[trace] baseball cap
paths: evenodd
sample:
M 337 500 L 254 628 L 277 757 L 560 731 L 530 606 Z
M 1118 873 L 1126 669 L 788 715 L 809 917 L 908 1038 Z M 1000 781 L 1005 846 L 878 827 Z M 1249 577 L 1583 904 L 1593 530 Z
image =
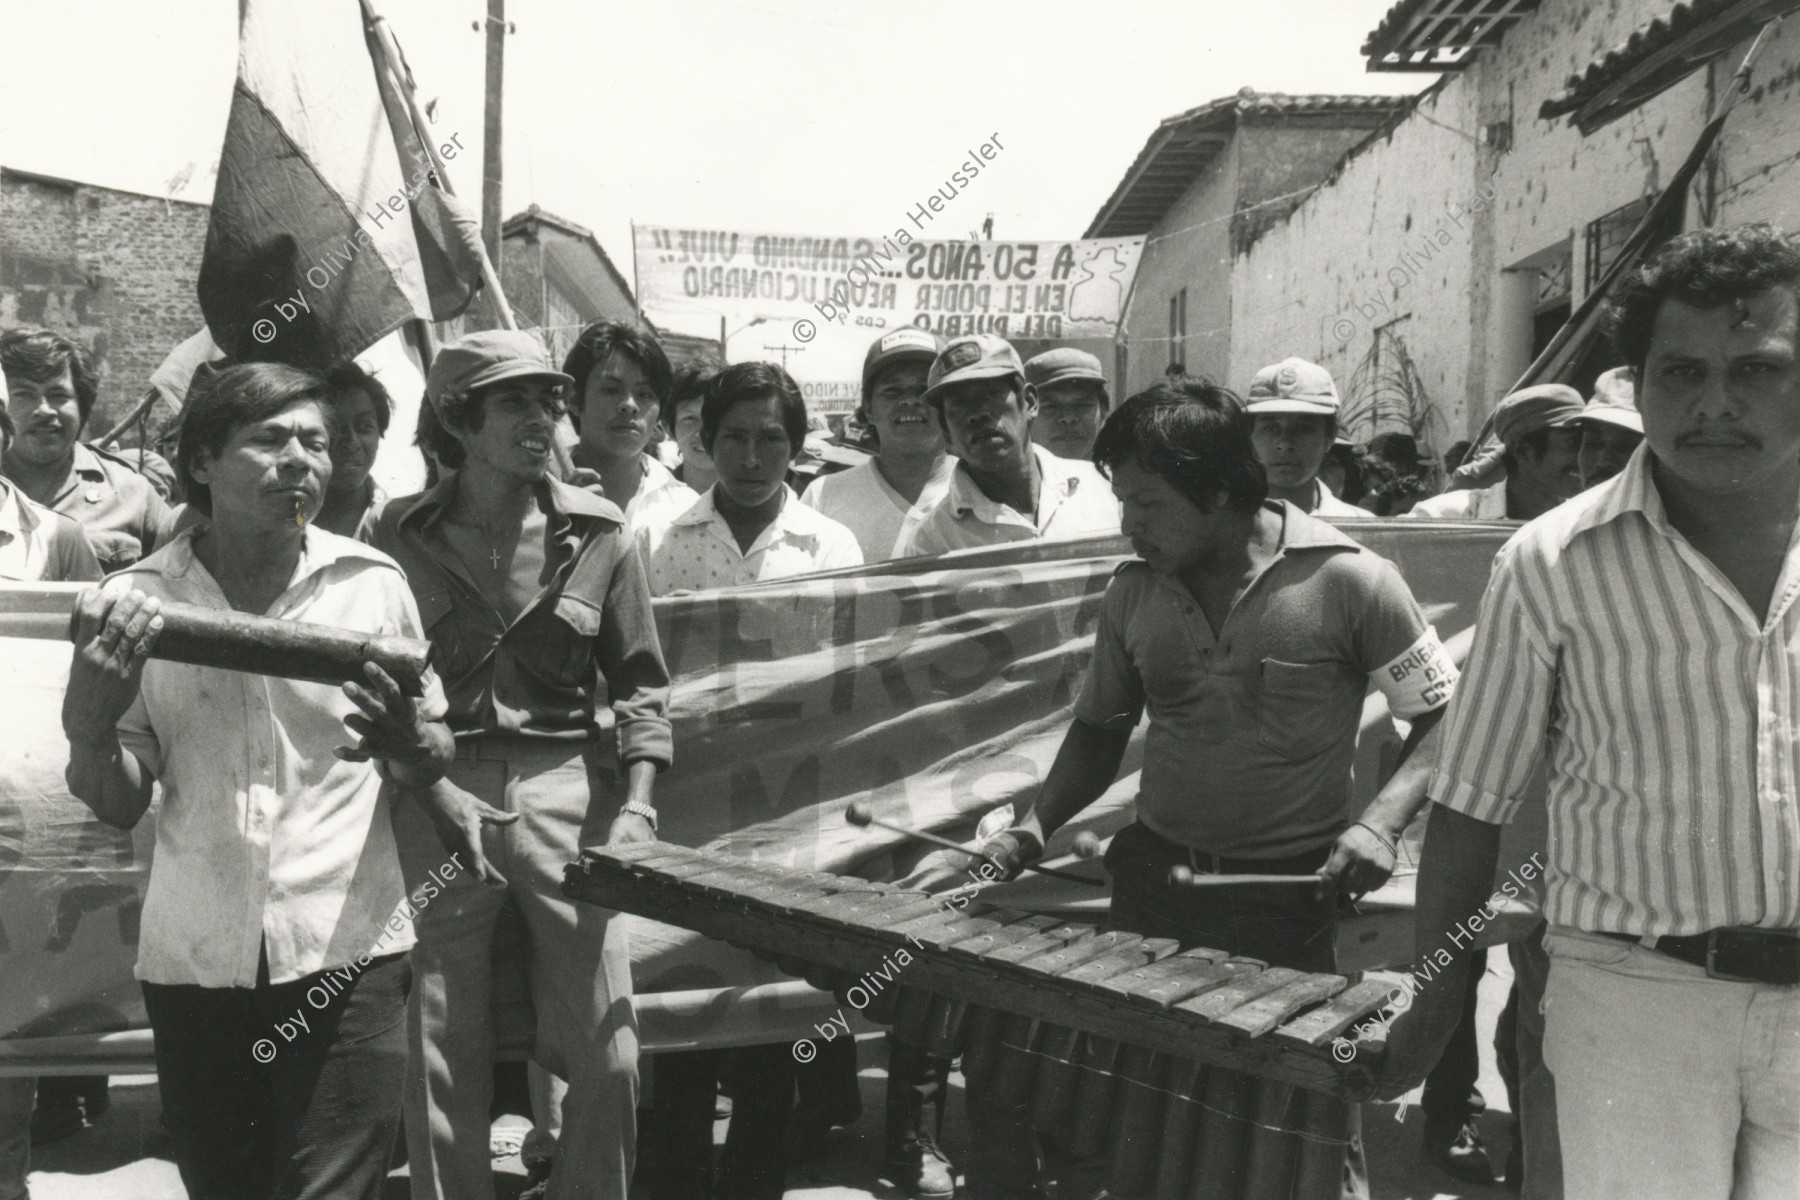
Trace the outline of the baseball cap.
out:
M 1595 422 L 1621 427 L 1641 435 L 1644 431 L 1641 416 L 1636 404 L 1633 370 L 1629 367 L 1618 367 L 1604 373 L 1596 381 L 1594 393 L 1576 420 L 1580 423 Z
M 978 334 L 955 339 L 949 342 L 933 362 L 929 372 L 925 397 L 929 402 L 947 385 L 973 380 L 1006 377 L 1024 378 L 1024 371 L 1016 350 L 1005 339 L 989 334 Z
M 1323 367 L 1297 357 L 1291 357 L 1257 371 L 1252 381 L 1246 400 L 1246 412 L 1252 415 L 1285 413 L 1336 416 L 1340 408 L 1340 397 L 1331 376 Z
M 909 326 L 896 329 L 885 334 L 871 344 L 865 357 L 862 373 L 862 396 L 867 400 L 875 379 L 882 370 L 895 363 L 913 360 L 929 364 L 935 359 L 942 348 L 940 340 L 927 330 Z
M 1526 388 L 1506 396 L 1495 409 L 1492 420 L 1493 433 L 1507 449 L 1513 449 L 1519 440 L 1543 429 L 1564 427 L 1582 415 L 1583 403 L 1577 390 L 1563 384 L 1545 384 Z
M 446 397 L 505 380 L 526 377 L 542 377 L 572 389 L 574 380 L 556 368 L 535 335 L 521 330 L 486 330 L 467 335 L 440 350 L 432 364 L 426 380 L 426 394 L 434 409 L 441 412 Z
M 1098 358 L 1086 352 L 1071 347 L 1061 347 L 1039 354 L 1024 363 L 1023 372 L 1026 381 L 1038 388 L 1066 382 L 1093 382 L 1098 384 L 1103 402 L 1107 399 L 1106 379 Z

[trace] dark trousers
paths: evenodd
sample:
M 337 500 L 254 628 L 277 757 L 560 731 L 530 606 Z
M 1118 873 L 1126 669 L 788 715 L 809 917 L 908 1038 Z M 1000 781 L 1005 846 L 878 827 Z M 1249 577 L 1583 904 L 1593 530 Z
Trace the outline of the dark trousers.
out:
M 779 1200 L 785 1189 L 785 1138 L 794 1099 L 795 1064 L 790 1041 L 715 1051 L 687 1051 L 659 1054 L 651 1061 L 654 1078 L 652 1157 L 656 1164 L 647 1188 L 651 1200 Z M 712 1127 L 718 1083 L 724 1081 L 734 1101 L 726 1141 L 715 1172 L 712 1160 Z
M 164 1117 L 182 1179 L 192 1200 L 378 1200 L 397 1133 L 407 1056 L 406 1011 L 412 971 L 404 953 L 377 958 L 359 971 L 354 965 L 271 985 L 265 958 L 255 988 L 216 988 L 185 985 L 142 984 L 152 1030 Z
M 1454 1130 L 1467 1121 L 1480 1117 L 1485 1111 L 1485 1099 L 1477 1085 L 1480 1068 L 1477 1029 L 1477 1006 L 1478 988 L 1486 970 L 1487 950 L 1477 950 L 1470 957 L 1470 968 L 1461 1021 L 1439 1060 L 1426 1079 L 1421 1104 L 1429 1124 L 1441 1132 Z

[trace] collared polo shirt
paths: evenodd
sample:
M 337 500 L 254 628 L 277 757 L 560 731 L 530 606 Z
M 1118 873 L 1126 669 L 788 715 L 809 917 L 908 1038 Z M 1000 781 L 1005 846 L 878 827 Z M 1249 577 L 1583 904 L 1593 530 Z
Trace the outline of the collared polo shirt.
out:
M 353 962 L 359 955 L 396 953 L 414 944 L 409 922 L 391 928 L 405 892 L 391 824 L 375 762 L 342 762 L 332 750 L 355 742 L 343 719 L 360 710 L 335 686 L 151 659 L 144 668 L 139 696 L 117 727 L 122 743 L 162 784 L 153 865 L 142 916 L 136 976 L 147 983 L 253 988 L 265 945 L 271 983 L 281 983 Z M 309 527 L 291 584 L 263 615 L 377 634 L 420 638 L 423 631 L 404 577 L 391 559 L 350 539 Z M 135 588 L 153 596 L 226 613 L 231 604 L 193 552 L 194 530 L 104 584 L 111 593 Z M 445 705 L 442 687 L 429 672 L 420 711 L 429 719 L 441 719 Z
M 646 759 L 666 768 L 672 760 L 671 728 L 667 716 L 669 684 L 642 566 L 617 507 L 587 490 L 546 478 L 536 494 L 551 526 L 553 578 L 510 623 L 484 594 L 442 532 L 441 523 L 457 491 L 454 471 L 430 491 L 391 501 L 377 529 L 376 545 L 393 556 L 405 570 L 432 645 L 432 663 L 446 683 L 449 727 L 458 738 L 493 734 L 578 740 L 613 732 L 620 764 Z M 602 693 L 610 703 L 596 705 Z
M 100 580 L 102 572 L 77 523 L 32 501 L 8 481 L 0 477 L 0 580 L 27 582 L 87 582 Z
M 1345 827 L 1352 766 L 1365 696 L 1372 681 L 1381 688 L 1395 717 L 1411 720 L 1446 703 L 1456 671 L 1394 565 L 1285 501 L 1268 503 L 1284 520 L 1276 556 L 1240 595 L 1216 636 L 1198 603 L 1180 581 L 1137 560 L 1121 566 L 1104 597 L 1092 665 L 1074 709 L 1075 718 L 1104 729 L 1133 729 L 1147 708 L 1150 717 L 1137 805 L 1139 819 L 1163 837 L 1203 852 L 1242 858 L 1284 858 L 1328 845 Z
M 776 518 L 759 534 L 747 551 L 741 550 L 724 517 L 715 509 L 716 486 L 671 521 L 639 527 L 637 538 L 654 595 L 730 587 L 864 564 L 856 537 L 842 525 L 806 506 L 788 489 Z
M 938 554 L 954 550 L 1033 540 L 1068 540 L 1120 533 L 1120 508 L 1108 482 L 1092 464 L 1064 459 L 1033 443 L 1031 447 L 1041 475 L 1036 514 L 1030 517 L 988 497 L 960 462 L 953 472 L 945 497 L 929 509 L 919 505 L 909 517 L 895 547 L 895 558 Z
M 895 557 L 896 544 L 906 518 L 916 505 L 894 489 L 877 466 L 874 458 L 848 470 L 818 477 L 801 496 L 802 502 L 849 529 L 857 539 L 865 562 L 881 562 Z M 957 459 L 945 455 L 915 502 L 920 509 L 928 511 L 946 494 Z
M 1480 520 L 1507 520 L 1506 481 L 1488 487 L 1448 492 L 1420 501 L 1398 519 Z
M 1800 527 L 1789 546 L 1766 618 L 1760 621 L 1727 578 L 1671 525 L 1653 480 L 1649 445 L 1640 446 L 1623 472 L 1526 524 L 1496 557 L 1463 681 L 1446 719 L 1443 746 L 1429 792 L 1439 803 L 1490 823 L 1511 820 L 1539 760 L 1548 758 L 1549 862 L 1546 915 L 1553 924 L 1641 936 L 1684 935 L 1734 925 L 1800 928 L 1800 564 Z
M 157 546 L 157 536 L 168 518 L 167 506 L 149 481 L 132 469 L 123 458 L 78 442 L 73 446 L 71 472 L 47 507 L 79 522 L 104 570 L 119 570 L 141 559 Z

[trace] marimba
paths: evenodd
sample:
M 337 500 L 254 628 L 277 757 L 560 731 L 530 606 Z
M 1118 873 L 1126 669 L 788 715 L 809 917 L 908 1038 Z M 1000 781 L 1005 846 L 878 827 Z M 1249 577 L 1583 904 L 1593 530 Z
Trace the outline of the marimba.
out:
M 747 947 L 836 996 L 874 1021 L 895 1023 L 897 1035 L 945 1056 L 962 1055 L 964 1077 L 1010 1107 L 1030 1106 L 1034 1126 L 1083 1156 L 1107 1155 L 1113 1194 L 1173 1199 L 1337 1196 L 1350 1106 L 1370 1093 L 1370 1070 L 1384 1046 L 1386 1023 L 1375 1019 L 1394 989 L 1377 981 L 1348 986 L 1343 976 L 1307 974 L 1205 949 L 1179 951 L 1175 942 L 1115 932 L 949 897 L 656 843 L 588 851 L 568 869 L 564 890 L 575 899 L 644 916 Z

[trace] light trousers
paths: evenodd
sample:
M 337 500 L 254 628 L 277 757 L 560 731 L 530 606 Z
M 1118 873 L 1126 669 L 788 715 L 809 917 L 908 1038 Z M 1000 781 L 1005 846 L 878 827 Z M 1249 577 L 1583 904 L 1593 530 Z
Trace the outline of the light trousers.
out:
M 610 911 L 567 899 L 561 892 L 562 875 L 584 841 L 603 842 L 618 796 L 615 772 L 599 764 L 593 744 L 506 737 L 461 744 L 450 780 L 500 810 L 522 814 L 513 825 L 486 827 L 483 851 L 509 884 L 498 890 L 460 872 L 425 903 L 418 916 L 411 1032 L 413 1061 L 405 1101 L 413 1200 L 493 1200 L 488 1134 L 496 1035 L 493 1017 L 495 928 L 510 923 L 522 930 L 526 985 L 536 1022 L 533 1061 L 567 1083 L 548 1194 L 551 1200 L 626 1200 L 635 1159 L 638 1041 L 631 1000 L 629 955 L 625 930 Z M 396 831 L 410 895 L 448 858 L 433 827 L 415 803 L 396 809 Z
M 1545 1058 L 1554 1074 L 1566 1197 L 1573 1200 L 1793 1200 L 1800 1175 L 1800 988 L 1710 980 L 1702 968 L 1620 940 L 1553 925 L 1546 940 L 1551 965 L 1546 993 Z

